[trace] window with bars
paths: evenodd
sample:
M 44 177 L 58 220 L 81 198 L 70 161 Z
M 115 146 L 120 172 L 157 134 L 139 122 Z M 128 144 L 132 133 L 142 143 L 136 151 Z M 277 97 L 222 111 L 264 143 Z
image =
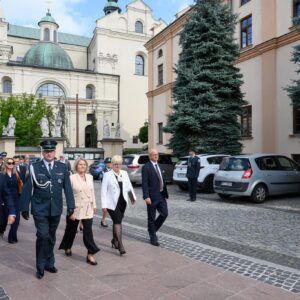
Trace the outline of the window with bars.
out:
M 163 64 L 159 64 L 161 65 L 158 65 L 158 85 L 163 85 Z
M 140 21 L 136 21 L 135 26 L 135 32 L 138 33 L 143 33 L 143 23 Z
M 143 76 L 144 74 L 144 69 L 145 65 L 144 63 L 144 59 L 141 55 L 137 55 L 135 59 L 135 74 L 138 75 L 139 75 Z
M 94 99 L 95 97 L 95 89 L 93 85 L 87 85 L 86 88 L 86 99 Z
M 295 107 L 294 105 L 293 112 L 293 133 L 295 134 L 299 134 L 300 132 L 300 107 Z
M 45 83 L 38 88 L 37 93 L 36 91 L 37 96 L 43 97 L 65 97 L 65 94 L 62 88 L 56 84 L 52 83 Z
M 241 20 L 241 48 L 244 48 L 249 46 L 252 45 L 252 15 L 251 15 Z
M 2 81 L 3 85 L 3 93 L 7 93 L 11 94 L 12 92 L 12 80 L 8 78 L 7 78 Z
M 241 0 L 241 4 L 240 5 L 242 6 L 251 1 L 249 0 Z
M 251 105 L 243 107 L 243 112 L 241 118 L 241 133 L 242 137 L 252 137 L 252 106 Z
M 163 144 L 163 123 L 161 122 L 157 124 L 158 126 L 158 144 Z
M 158 58 L 162 57 L 163 55 L 163 50 L 161 48 L 158 52 Z
M 138 144 L 138 136 L 133 136 L 133 144 Z

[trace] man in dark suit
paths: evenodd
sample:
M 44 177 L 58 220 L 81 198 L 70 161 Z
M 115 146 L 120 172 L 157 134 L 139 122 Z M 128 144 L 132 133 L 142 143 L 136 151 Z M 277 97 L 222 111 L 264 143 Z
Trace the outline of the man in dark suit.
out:
M 166 185 L 163 179 L 163 174 L 162 170 L 158 164 L 159 155 L 157 149 L 151 149 L 149 155 L 150 161 L 146 163 L 143 167 L 142 172 L 142 181 L 143 197 L 147 205 L 148 223 L 148 230 L 150 238 L 150 243 L 155 246 L 159 246 L 158 239 L 156 233 L 162 225 L 166 219 L 168 215 L 168 204 L 167 206 L 168 193 Z M 159 215 L 156 219 L 156 209 L 159 213 Z
M 55 261 L 53 250 L 55 245 L 56 237 L 56 230 L 60 221 L 63 208 L 62 190 L 64 189 L 67 207 L 67 212 L 68 216 L 73 214 L 75 206 L 74 198 L 68 171 L 66 165 L 53 159 L 55 158 L 56 141 L 50 140 L 45 140 L 40 143 L 42 150 L 43 160 L 32 164 L 30 167 L 30 177 L 26 182 L 21 195 L 21 209 L 23 218 L 29 220 L 29 205 L 31 202 L 31 212 L 33 216 L 37 232 L 36 249 L 36 269 L 37 267 L 36 278 L 41 279 L 44 275 L 44 270 L 48 271 L 52 273 L 57 273 L 57 269 L 54 265 Z
M 9 225 L 14 223 L 15 219 L 15 212 L 14 203 L 7 185 L 6 176 L 5 178 L 4 174 L 0 173 L 0 237 L 3 237 L 4 232 L 7 224 Z
M 194 150 L 190 150 L 189 152 L 190 158 L 189 156 L 187 164 L 188 163 L 186 176 L 188 179 L 188 187 L 190 198 L 186 200 L 188 201 L 196 201 L 197 185 L 197 180 L 199 175 L 200 169 L 200 159 L 196 154 Z
M 23 183 L 25 183 L 27 175 L 28 175 L 26 166 L 22 165 L 21 166 L 20 160 L 20 156 L 17 156 L 17 155 L 13 157 L 14 162 L 15 164 L 16 170 Z

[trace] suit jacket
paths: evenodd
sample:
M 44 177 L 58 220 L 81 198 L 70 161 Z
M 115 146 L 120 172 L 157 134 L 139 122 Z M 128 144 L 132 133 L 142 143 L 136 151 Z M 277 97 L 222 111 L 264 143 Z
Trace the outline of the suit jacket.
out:
M 186 176 L 188 178 L 198 178 L 201 166 L 200 165 L 200 158 L 197 156 L 193 156 L 195 157 L 189 157 L 187 162 L 188 164 Z
M 160 192 L 160 181 L 157 173 L 151 161 L 149 161 L 143 166 L 142 171 L 142 181 L 143 197 L 145 201 L 148 198 L 150 198 L 152 202 L 156 202 L 160 201 L 163 196 L 164 199 L 168 199 L 169 197 L 166 185 L 163 178 L 163 173 L 159 163 L 158 166 L 160 170 L 163 182 L 163 190 L 164 191 Z
M 119 184 L 113 171 L 112 170 L 105 173 L 104 173 L 101 190 L 101 196 L 102 208 L 107 208 L 113 210 L 116 208 L 120 194 L 120 189 Z M 120 175 L 122 176 L 123 188 L 123 196 L 126 202 L 128 203 L 129 199 L 128 193 L 131 191 L 132 192 L 135 199 L 136 199 L 136 197 L 130 180 L 127 172 L 122 170 L 121 171 Z
M 62 190 L 64 189 L 67 207 L 67 209 L 75 209 L 75 204 L 74 197 L 67 168 L 65 164 L 57 161 L 54 162 L 51 175 L 42 160 L 31 165 L 34 171 L 36 181 L 35 181 L 32 173 L 26 182 L 21 194 L 21 211 L 29 211 L 29 205 L 31 202 L 31 213 L 36 216 L 57 216 L 61 215 L 63 207 Z
M 8 187 L 6 178 L 4 174 L 0 173 L 0 205 L 7 207 L 9 215 L 15 215 L 15 209 L 13 199 L 11 195 L 10 191 Z
M 94 208 L 96 208 L 96 204 L 95 195 L 94 189 L 93 176 L 89 174 L 86 174 L 86 182 L 83 181 L 78 174 L 72 174 L 70 177 L 71 185 L 73 190 L 75 201 L 75 207 L 76 207 L 74 212 L 77 220 L 85 219 L 89 219 L 93 218 L 94 212 Z

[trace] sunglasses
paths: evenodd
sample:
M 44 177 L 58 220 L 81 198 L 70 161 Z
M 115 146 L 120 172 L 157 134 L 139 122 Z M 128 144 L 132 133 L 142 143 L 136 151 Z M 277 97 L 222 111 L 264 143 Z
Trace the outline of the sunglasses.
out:
M 14 165 L 16 163 L 12 162 L 7 162 L 7 165 Z

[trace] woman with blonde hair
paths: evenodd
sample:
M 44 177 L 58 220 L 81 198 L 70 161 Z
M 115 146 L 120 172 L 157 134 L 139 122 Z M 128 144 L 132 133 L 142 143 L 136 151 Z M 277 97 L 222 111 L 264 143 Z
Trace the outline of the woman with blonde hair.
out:
M 74 168 L 76 173 L 71 175 L 70 178 L 75 200 L 75 210 L 72 216 L 66 218 L 66 227 L 63 239 L 58 249 L 64 249 L 67 256 L 73 255 L 71 249 L 75 238 L 79 222 L 80 220 L 83 224 L 83 242 L 88 251 L 86 259 L 87 263 L 93 265 L 97 265 L 94 255 L 100 250 L 95 243 L 94 240 L 92 228 L 93 220 L 93 216 L 96 211 L 96 205 L 94 187 L 92 174 L 87 174 L 88 164 L 86 160 L 82 158 L 78 158 L 75 163 Z
M 16 171 L 15 164 L 13 158 L 8 157 L 4 161 L 3 165 L 2 166 L 2 172 L 6 178 L 7 186 L 14 204 L 16 217 L 15 218 L 15 222 L 11 225 L 10 230 L 8 236 L 8 242 L 12 244 L 14 244 L 18 242 L 17 233 L 20 221 L 20 195 L 22 187 L 22 182 L 20 177 Z M 3 228 L 5 232 L 5 230 L 7 228 Z
M 120 255 L 126 254 L 122 241 L 122 220 L 129 200 L 134 204 L 136 197 L 131 183 L 127 171 L 121 170 L 122 162 L 122 156 L 115 155 L 112 159 L 112 169 L 108 172 L 104 173 L 101 191 L 101 195 L 102 209 L 107 209 L 108 212 L 113 222 L 113 238 L 111 242 L 112 247 L 119 250 Z

